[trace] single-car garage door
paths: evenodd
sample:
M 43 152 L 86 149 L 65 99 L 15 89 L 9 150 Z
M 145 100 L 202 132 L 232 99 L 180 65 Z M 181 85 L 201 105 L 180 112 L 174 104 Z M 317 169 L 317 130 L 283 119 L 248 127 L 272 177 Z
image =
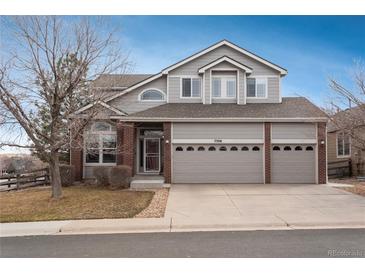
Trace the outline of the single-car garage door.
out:
M 196 144 L 196 145 L 191 144 L 179 145 L 173 145 L 173 183 L 264 183 L 263 172 L 263 149 L 262 145 L 247 145 L 243 144 L 237 145 Z
M 291 145 L 273 145 L 272 148 L 271 166 L 272 172 L 272 183 L 315 183 L 315 169 L 316 171 L 315 165 L 316 161 L 315 154 L 315 145 Z

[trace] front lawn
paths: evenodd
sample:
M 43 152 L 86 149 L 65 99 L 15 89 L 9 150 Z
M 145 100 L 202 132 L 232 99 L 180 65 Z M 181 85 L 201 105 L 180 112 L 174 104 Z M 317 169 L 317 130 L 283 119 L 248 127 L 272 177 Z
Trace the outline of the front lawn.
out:
M 63 188 L 63 198 L 57 201 L 50 198 L 51 193 L 49 188 L 41 188 L 18 191 L 0 193 L 0 222 L 14 222 L 35 221 L 56 220 L 79 219 L 116 218 L 129 218 L 133 217 L 149 206 L 154 194 L 152 191 L 138 191 L 116 190 L 114 191 L 104 188 L 89 186 L 74 186 Z

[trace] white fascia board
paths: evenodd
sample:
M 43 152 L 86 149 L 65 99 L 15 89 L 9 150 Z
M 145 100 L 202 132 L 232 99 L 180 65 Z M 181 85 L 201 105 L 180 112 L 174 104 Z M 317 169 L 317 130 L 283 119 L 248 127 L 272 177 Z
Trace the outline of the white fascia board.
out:
M 263 144 L 265 140 L 261 139 L 173 139 L 172 142 L 174 144 Z
M 168 74 L 168 72 L 178 67 L 195 59 L 219 47 L 225 45 L 230 47 L 254 59 L 276 70 L 280 72 L 281 75 L 286 75 L 287 71 L 284 69 L 267 61 L 262 58 L 251 53 L 231 43 L 225 40 L 224 40 L 220 42 L 196 54 L 195 54 L 188 58 L 179 62 L 174 65 L 169 67 L 162 71 L 163 74 Z
M 300 118 L 301 117 L 295 118 L 236 118 L 238 117 L 230 118 L 173 118 L 165 117 L 167 118 L 153 117 L 141 117 L 119 116 L 113 116 L 113 115 L 109 117 L 112 119 L 118 119 L 126 121 L 130 121 L 141 122 L 145 121 L 148 122 L 326 122 L 327 118 L 316 117 Z
M 272 139 L 271 142 L 273 144 L 316 144 L 317 142 L 317 140 L 315 139 Z
M 116 108 L 109 105 L 104 102 L 99 102 L 99 104 L 118 114 L 119 115 L 121 115 L 124 116 L 128 114 L 120 110 L 116 109 Z
M 220 58 L 214 62 L 211 63 L 199 69 L 198 72 L 201 73 L 205 72 L 206 70 L 215 66 L 220 63 L 224 62 L 224 61 L 228 62 L 233 65 L 240 68 L 246 72 L 247 73 L 252 73 L 253 71 L 252 69 L 236 61 L 231 59 L 226 56 Z

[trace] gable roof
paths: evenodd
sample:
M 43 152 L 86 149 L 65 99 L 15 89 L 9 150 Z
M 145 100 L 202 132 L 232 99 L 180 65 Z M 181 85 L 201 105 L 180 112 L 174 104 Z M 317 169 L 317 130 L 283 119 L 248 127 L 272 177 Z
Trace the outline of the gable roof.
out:
M 233 65 L 242 69 L 247 73 L 252 73 L 252 68 L 249 67 L 227 56 L 223 56 L 206 65 L 198 69 L 199 74 L 200 73 L 203 73 L 204 71 L 217 65 L 223 62 L 227 62 Z
M 192 121 L 196 120 L 201 121 L 244 121 L 267 121 L 271 120 L 276 121 L 327 121 L 327 115 L 310 101 L 303 97 L 284 97 L 281 104 L 275 103 L 250 104 L 240 105 L 234 103 L 214 104 L 170 103 L 162 105 L 129 115 L 121 118 L 125 120 L 148 121 L 180 121 L 187 120 Z
M 244 54 L 280 72 L 281 75 L 285 75 L 287 74 L 287 70 L 261 57 L 225 39 L 209 47 L 178 62 L 168 67 L 163 70 L 162 71 L 163 74 L 167 74 L 168 72 L 201 56 L 215 49 L 224 45 L 232 48 L 243 54 Z
M 170 71 L 207 53 L 215 49 L 224 45 L 232 48 L 260 62 L 280 72 L 281 75 L 287 75 L 287 70 L 263 58 L 256 55 L 249 51 L 238 46 L 227 40 L 223 40 L 211 46 L 172 65 L 164 69 L 159 73 L 150 76 L 140 81 L 133 84 L 127 88 L 122 91 L 112 95 L 104 99 L 104 102 L 108 102 L 121 96 L 143 85 L 159 78 L 164 75 L 167 75 L 169 71 Z M 75 114 L 80 113 L 88 109 L 93 106 L 93 104 L 89 104 L 76 111 Z M 240 62 L 234 61 L 238 63 Z
M 349 123 L 347 122 L 351 120 L 351 127 L 355 128 L 356 127 L 364 126 L 364 122 L 365 120 L 364 116 L 365 112 L 365 104 L 362 105 L 346 109 L 338 112 L 331 116 L 328 124 L 327 131 L 329 133 L 334 132 L 348 128 Z

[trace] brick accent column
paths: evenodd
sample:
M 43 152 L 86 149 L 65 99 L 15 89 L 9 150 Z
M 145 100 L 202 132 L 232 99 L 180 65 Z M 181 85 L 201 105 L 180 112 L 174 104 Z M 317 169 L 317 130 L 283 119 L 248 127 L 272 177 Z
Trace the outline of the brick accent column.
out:
M 123 127 L 124 124 L 122 122 L 118 122 L 116 126 L 117 134 L 117 152 L 116 159 L 117 165 L 122 165 L 123 163 Z
M 265 177 L 265 184 L 270 184 L 271 182 L 271 123 L 269 122 L 265 122 L 264 125 L 264 154 L 265 160 L 264 158 Z
M 163 122 L 164 140 L 164 160 L 163 158 L 164 164 L 164 172 L 165 182 L 170 184 L 172 179 L 171 176 L 171 129 L 171 123 L 169 122 L 165 122 L 164 124 Z
M 83 144 L 83 139 L 81 134 L 77 134 L 77 138 L 72 138 L 70 142 L 71 145 L 70 150 L 70 163 L 74 168 L 75 181 L 81 181 L 83 177 L 83 148 L 82 150 Z M 73 132 L 70 136 L 74 136 Z
M 327 147 L 326 140 L 326 123 L 324 122 L 319 122 L 321 123 L 317 123 L 317 142 L 318 162 L 318 183 L 321 184 L 326 184 L 327 182 L 327 160 L 326 153 L 327 155 L 326 148 Z M 321 142 L 325 142 L 322 145 Z
M 136 142 L 135 138 L 136 134 L 136 130 L 134 126 L 134 123 L 129 122 L 125 122 L 119 127 L 122 127 L 123 134 L 122 135 L 122 146 L 121 150 L 122 156 L 118 157 L 122 157 L 122 161 L 123 165 L 125 165 L 130 166 L 132 170 L 132 174 L 129 175 L 133 176 L 135 173 L 135 152 Z

